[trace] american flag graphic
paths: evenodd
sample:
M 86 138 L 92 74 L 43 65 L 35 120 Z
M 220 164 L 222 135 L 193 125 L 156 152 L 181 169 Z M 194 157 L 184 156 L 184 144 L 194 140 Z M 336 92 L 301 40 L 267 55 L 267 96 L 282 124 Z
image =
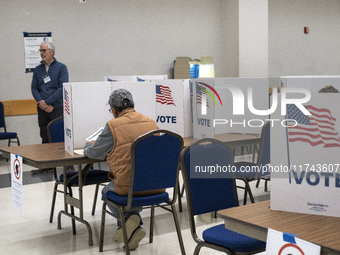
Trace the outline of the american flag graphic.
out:
M 163 104 L 171 105 L 175 105 L 176 106 L 172 97 L 172 93 L 171 89 L 167 86 L 160 85 L 156 85 L 156 102 Z
M 289 142 L 294 142 L 299 141 L 308 143 L 312 146 L 316 146 L 321 145 L 325 148 L 332 147 L 340 147 L 340 138 L 339 134 L 335 129 L 335 124 L 336 118 L 333 117 L 330 110 L 325 108 L 318 108 L 311 105 L 304 106 L 312 115 L 305 115 L 295 104 L 287 105 L 287 115 L 288 119 L 292 119 L 296 121 L 299 125 L 288 127 L 288 132 Z
M 206 92 L 200 89 L 202 88 L 198 85 L 196 85 L 196 100 L 197 104 L 202 104 L 202 94 L 206 94 Z M 209 109 L 209 102 L 210 101 L 206 100 L 206 105 Z M 204 89 L 206 88 L 204 87 L 203 87 Z M 207 100 L 207 97 L 206 98 Z
M 68 92 L 65 88 L 64 91 L 64 107 L 65 111 L 69 116 L 70 114 L 70 104 L 69 99 Z

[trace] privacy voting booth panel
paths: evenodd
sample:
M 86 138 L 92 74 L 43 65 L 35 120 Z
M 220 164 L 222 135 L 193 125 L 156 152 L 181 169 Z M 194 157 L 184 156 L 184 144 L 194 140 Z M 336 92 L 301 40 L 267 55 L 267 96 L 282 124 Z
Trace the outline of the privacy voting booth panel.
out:
M 192 137 L 192 125 L 191 106 L 190 99 L 189 80 L 177 79 L 167 79 L 167 75 L 134 75 L 132 76 L 105 76 L 104 80 L 115 82 L 116 81 L 137 81 L 142 83 L 145 82 L 155 82 L 155 87 L 154 91 L 156 98 L 156 111 L 157 115 L 155 119 L 159 127 L 176 133 L 184 137 Z
M 189 80 L 176 79 L 166 80 L 151 80 L 155 82 L 156 102 L 156 108 L 157 114 L 156 121 L 159 127 L 160 128 L 169 130 L 178 134 L 184 137 L 192 137 L 192 123 L 190 103 L 190 99 Z
M 108 120 L 113 118 L 112 114 L 108 111 L 110 107 L 108 101 L 110 95 L 112 91 L 120 88 L 124 88 L 130 91 L 134 98 L 135 110 L 156 120 L 155 85 L 153 82 L 142 83 L 136 82 L 81 82 L 79 83 L 68 83 L 64 84 L 64 102 L 65 148 L 66 151 L 73 155 L 75 149 L 79 149 L 84 147 L 86 143 L 86 138 L 102 127 L 104 127 Z
M 153 80 L 168 79 L 168 76 L 166 75 L 133 75 L 131 76 L 104 76 L 104 81 L 110 81 L 114 82 L 121 81 L 138 81 Z
M 206 137 L 213 138 L 215 134 L 230 133 L 243 133 L 260 134 L 262 126 L 268 117 L 268 113 L 263 112 L 269 108 L 269 80 L 266 78 L 212 78 L 208 79 L 202 78 L 191 80 L 190 87 L 192 95 L 193 125 L 193 136 L 198 139 Z M 260 110 L 262 115 L 258 115 L 258 113 L 248 107 L 248 99 L 251 98 L 253 109 Z
M 332 86 L 338 90 L 340 93 L 340 76 L 338 75 L 311 75 L 309 76 L 281 76 L 280 79 L 281 83 L 281 87 L 291 87 L 304 88 L 314 93 L 318 93 L 320 89 L 324 88 L 326 86 Z
M 270 166 L 271 172 L 271 209 L 295 212 L 340 217 L 340 205 L 339 201 L 340 193 L 340 162 L 339 158 L 340 152 L 340 94 L 336 93 L 311 93 L 311 100 L 303 105 L 312 115 L 305 115 L 294 104 L 288 105 L 286 115 L 282 116 L 279 110 L 272 115 L 272 119 L 288 120 L 292 121 L 282 123 L 278 122 L 271 128 L 271 162 Z M 293 127 L 286 128 L 287 123 Z

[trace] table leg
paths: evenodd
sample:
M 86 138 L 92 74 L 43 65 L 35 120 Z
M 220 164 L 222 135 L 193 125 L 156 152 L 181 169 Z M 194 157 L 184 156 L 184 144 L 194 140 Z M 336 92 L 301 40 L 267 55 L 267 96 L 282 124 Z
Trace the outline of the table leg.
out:
M 67 186 L 70 181 L 70 179 L 67 179 L 66 172 L 66 167 L 64 167 L 64 210 L 60 211 L 58 215 L 58 229 L 61 229 L 61 215 L 63 214 L 73 219 L 72 220 L 72 221 L 76 220 L 86 225 L 88 231 L 89 237 L 88 243 L 90 247 L 91 246 L 93 245 L 92 232 L 91 226 L 89 224 L 83 217 L 83 194 L 82 189 L 84 185 L 83 172 L 86 176 L 88 170 L 92 167 L 92 164 L 87 164 L 83 170 L 81 165 L 78 165 L 78 174 L 75 176 L 71 177 L 71 179 L 75 178 L 78 178 L 79 198 L 80 199 L 77 199 L 72 196 L 66 195 L 67 187 Z M 75 216 L 73 211 L 72 210 L 71 215 L 68 211 L 68 205 L 72 206 L 70 208 L 75 207 L 79 209 L 79 217 Z M 75 227 L 74 230 L 75 232 Z

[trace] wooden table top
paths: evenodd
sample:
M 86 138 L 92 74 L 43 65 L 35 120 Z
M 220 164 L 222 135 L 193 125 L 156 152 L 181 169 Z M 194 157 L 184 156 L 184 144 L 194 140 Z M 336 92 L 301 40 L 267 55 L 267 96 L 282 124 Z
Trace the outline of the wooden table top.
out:
M 261 138 L 260 135 L 252 134 L 229 133 L 228 133 L 223 133 L 225 134 L 216 134 L 214 138 L 223 142 L 227 143 L 232 146 L 244 145 L 251 144 L 255 144 L 260 143 Z M 185 137 L 183 138 L 185 147 L 199 140 L 199 139 L 191 137 Z
M 98 160 L 90 159 L 83 155 L 77 155 L 71 156 L 64 148 L 64 142 L 60 143 L 48 143 L 44 144 L 24 145 L 20 146 L 4 147 L 0 148 L 0 151 L 3 152 L 3 156 L 9 158 L 11 153 L 15 154 L 19 154 L 23 159 L 23 163 L 30 165 L 34 167 L 43 168 L 64 166 L 73 165 L 92 163 L 98 162 Z
M 243 228 L 243 234 L 247 234 L 247 231 L 256 230 L 265 233 L 265 237 L 268 228 L 270 228 L 282 232 L 286 232 L 296 234 L 298 238 L 320 245 L 324 251 L 332 251 L 330 252 L 324 252 L 321 254 L 340 254 L 340 217 L 333 217 L 317 215 L 297 213 L 283 211 L 273 210 L 270 209 L 270 201 L 265 201 L 244 206 L 236 207 L 219 211 L 218 215 L 225 220 L 227 228 L 236 231 L 238 223 L 249 229 Z M 262 236 L 261 240 L 265 241 Z M 335 249 L 336 253 L 332 253 Z

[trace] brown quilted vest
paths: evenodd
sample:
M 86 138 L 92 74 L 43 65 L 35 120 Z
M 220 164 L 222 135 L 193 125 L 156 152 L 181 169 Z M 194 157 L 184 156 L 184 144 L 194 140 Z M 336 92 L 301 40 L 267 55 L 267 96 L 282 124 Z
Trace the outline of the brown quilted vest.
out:
M 107 153 L 107 159 L 111 172 L 109 173 L 109 177 L 114 183 L 114 188 L 115 192 L 121 195 L 127 195 L 129 190 L 130 176 L 131 145 L 134 140 L 141 135 L 153 130 L 158 129 L 158 127 L 155 121 L 149 117 L 136 112 L 133 108 L 129 108 L 122 111 L 117 118 L 110 120 L 108 124 L 112 133 L 114 141 L 114 146 L 111 152 Z M 153 190 L 155 191 L 142 192 L 144 193 L 138 192 L 133 195 L 140 195 L 157 194 L 165 191 L 163 190 Z

